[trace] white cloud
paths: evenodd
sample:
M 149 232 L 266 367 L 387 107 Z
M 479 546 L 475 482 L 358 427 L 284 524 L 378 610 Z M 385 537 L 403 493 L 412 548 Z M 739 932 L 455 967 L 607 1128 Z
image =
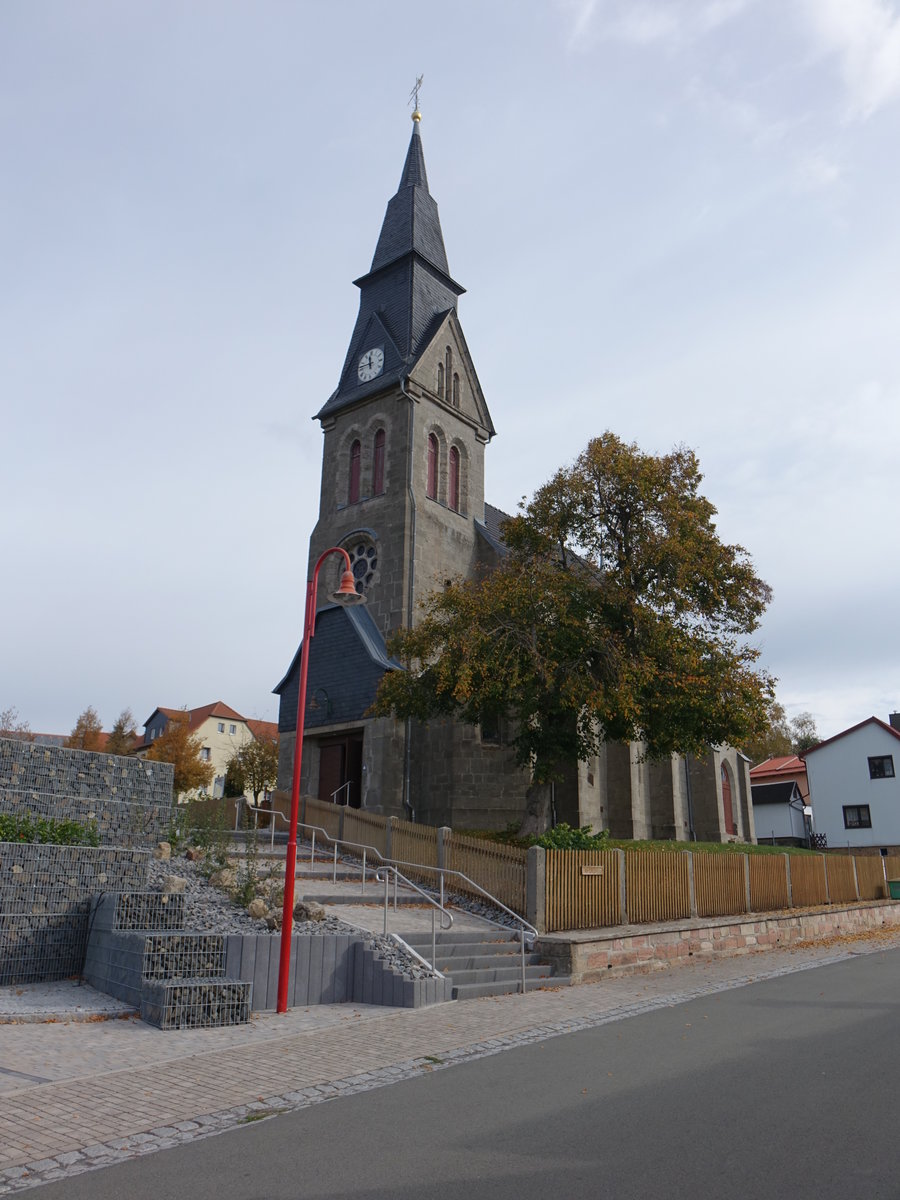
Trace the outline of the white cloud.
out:
M 852 119 L 866 119 L 888 103 L 900 97 L 900 14 L 893 0 L 800 0 L 816 39 L 826 51 L 837 56 L 848 97 L 848 116 Z
M 802 191 L 817 191 L 827 189 L 839 181 L 842 176 L 842 170 L 839 164 L 823 151 L 816 151 L 810 153 L 803 158 L 798 165 L 796 173 L 796 181 L 798 188 Z
M 693 42 L 733 19 L 754 0 L 707 0 L 703 4 L 693 0 L 667 0 L 666 4 L 655 0 L 607 0 L 606 4 L 597 0 L 559 0 L 560 6 L 570 19 L 569 49 L 583 49 L 598 40 L 611 40 L 639 46 L 662 45 L 669 47 Z

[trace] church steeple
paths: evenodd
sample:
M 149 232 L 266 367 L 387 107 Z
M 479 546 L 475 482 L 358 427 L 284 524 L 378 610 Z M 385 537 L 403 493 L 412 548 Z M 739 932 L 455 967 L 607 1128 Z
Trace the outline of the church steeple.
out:
M 369 272 L 354 281 L 361 291 L 359 312 L 337 388 L 317 415 L 319 420 L 374 394 L 404 378 L 441 319 L 456 308 L 457 297 L 465 291 L 450 275 L 437 206 L 429 191 L 420 130 L 420 113 L 413 113 L 413 130 L 397 193 L 389 201 Z M 382 369 L 373 378 L 368 370 L 359 371 L 360 358 L 373 349 L 381 351 Z

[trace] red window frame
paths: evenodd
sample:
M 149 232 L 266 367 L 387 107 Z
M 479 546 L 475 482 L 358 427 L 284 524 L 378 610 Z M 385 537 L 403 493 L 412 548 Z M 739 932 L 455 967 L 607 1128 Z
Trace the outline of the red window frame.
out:
M 431 499 L 437 499 L 438 452 L 438 439 L 433 432 L 428 438 L 427 447 L 427 469 L 426 492 L 427 497 Z
M 450 448 L 449 458 L 448 500 L 449 506 L 453 511 L 459 512 L 460 476 L 460 453 L 456 446 Z

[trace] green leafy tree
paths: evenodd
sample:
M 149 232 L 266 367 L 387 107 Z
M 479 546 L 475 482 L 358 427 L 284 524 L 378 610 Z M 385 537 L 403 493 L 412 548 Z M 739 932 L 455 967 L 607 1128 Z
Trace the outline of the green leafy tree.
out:
M 813 715 L 805 710 L 790 720 L 790 726 L 793 742 L 793 751 L 798 754 L 809 749 L 820 741 Z
M 129 755 L 133 751 L 137 734 L 136 724 L 131 709 L 125 708 L 116 720 L 108 737 L 104 748 L 108 753 L 118 755 Z
M 244 788 L 250 791 L 255 806 L 261 794 L 275 786 L 277 782 L 278 766 L 278 739 L 261 736 L 243 745 L 237 753 L 244 782 Z
M 761 734 L 744 745 L 743 749 L 754 765 L 772 757 L 788 756 L 794 753 L 792 730 L 787 720 L 784 708 L 778 701 L 773 698 L 767 708 L 767 726 Z
M 240 757 L 240 750 L 235 750 L 228 762 L 224 779 L 224 797 L 229 798 L 240 797 L 244 795 L 246 785 Z
M 34 741 L 34 736 L 27 721 L 21 719 L 16 706 L 10 706 L 0 711 L 0 737 L 26 741 Z
M 162 733 L 153 742 L 145 756 L 147 760 L 172 763 L 174 767 L 173 789 L 176 796 L 202 789 L 208 788 L 213 778 L 213 765 L 202 758 L 202 739 L 190 734 L 187 711 L 170 717 Z
M 508 552 L 495 570 L 479 579 L 458 583 L 431 595 L 420 623 L 392 638 L 391 650 L 408 668 L 384 675 L 373 713 L 423 719 L 446 715 L 472 723 L 495 723 L 502 714 L 513 717 L 512 747 L 517 761 L 531 770 L 533 780 L 523 832 L 540 832 L 547 822 L 550 784 L 573 757 L 585 759 L 597 752 L 603 740 L 643 742 L 651 758 L 678 752 L 703 753 L 710 744 L 744 744 L 764 730 L 774 682 L 755 665 L 759 652 L 746 642 L 770 600 L 770 589 L 756 574 L 743 547 L 721 543 L 714 526 L 715 507 L 698 492 L 702 477 L 694 452 L 680 447 L 663 456 L 648 455 L 608 433 L 591 441 L 573 465 L 559 471 L 503 529 Z
M 102 724 L 96 711 L 92 706 L 88 706 L 78 717 L 75 725 L 69 737 L 63 745 L 68 748 L 96 751 L 101 750 L 102 734 Z

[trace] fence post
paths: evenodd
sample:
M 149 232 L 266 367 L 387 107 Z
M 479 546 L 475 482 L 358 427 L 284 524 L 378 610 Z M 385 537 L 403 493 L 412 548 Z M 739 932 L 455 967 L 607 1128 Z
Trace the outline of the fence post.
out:
M 850 856 L 853 867 L 854 884 L 857 903 L 860 899 L 860 895 L 858 878 L 857 869 L 856 856 Z
M 793 908 L 793 900 L 791 874 L 790 863 L 790 856 L 785 853 L 784 855 L 787 895 L 787 904 L 788 908 Z
M 689 901 L 690 917 L 697 918 L 698 914 L 696 898 L 694 872 L 693 855 L 691 851 L 683 851 L 687 856 L 687 864 L 689 895 Z
M 616 851 L 618 858 L 619 900 L 620 924 L 628 924 L 627 896 L 626 877 L 626 865 L 625 852 L 620 849 Z
M 546 851 L 543 847 L 532 846 L 527 849 L 526 872 L 526 920 L 541 933 L 546 933 Z
M 436 836 L 436 843 L 437 865 L 438 869 L 444 869 L 448 867 L 448 860 L 449 841 L 452 836 L 452 829 L 448 827 L 439 827 Z
M 830 892 L 826 859 L 826 857 L 823 853 L 821 856 L 825 886 L 826 899 L 826 903 L 830 905 L 831 903 Z
M 750 858 L 749 854 L 743 854 L 744 866 L 745 900 L 746 913 L 751 913 L 751 897 L 750 874 Z
M 392 845 L 393 839 L 393 832 L 397 818 L 394 816 L 390 816 L 386 824 L 385 831 L 385 857 L 388 861 L 393 859 L 393 849 Z

